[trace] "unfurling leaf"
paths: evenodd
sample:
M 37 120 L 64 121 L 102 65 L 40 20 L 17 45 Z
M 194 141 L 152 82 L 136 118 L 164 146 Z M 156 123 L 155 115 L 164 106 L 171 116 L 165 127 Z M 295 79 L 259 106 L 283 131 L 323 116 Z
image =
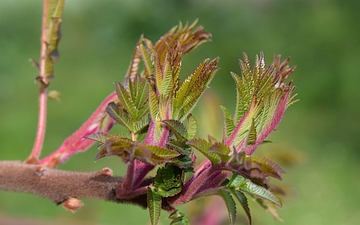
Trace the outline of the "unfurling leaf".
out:
M 169 166 L 159 168 L 155 177 L 153 185 L 154 185 L 154 192 L 163 197 L 170 197 L 175 195 L 181 192 L 182 186 L 182 169 L 176 166 L 172 165 L 167 165 Z
M 147 198 L 148 209 L 150 214 L 151 224 L 154 225 L 158 224 L 158 221 L 160 217 L 162 200 L 161 196 L 156 193 L 152 191 L 151 187 L 148 187 Z

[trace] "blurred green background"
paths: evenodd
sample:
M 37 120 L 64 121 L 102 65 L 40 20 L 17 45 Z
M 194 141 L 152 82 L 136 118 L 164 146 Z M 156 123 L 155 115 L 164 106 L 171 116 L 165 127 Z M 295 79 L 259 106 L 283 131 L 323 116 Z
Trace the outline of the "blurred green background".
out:
M 328 224 L 357 224 L 360 219 L 359 141 L 360 85 L 360 13 L 360 2 L 356 0 L 295 0 L 291 1 L 279 0 L 222 0 L 177 1 L 173 0 L 126 0 L 122 1 L 68 0 L 65 7 L 60 46 L 60 58 L 55 67 L 55 78 L 49 88 L 61 91 L 61 102 L 49 101 L 47 130 L 43 157 L 59 147 L 63 140 L 80 126 L 96 107 L 114 88 L 113 82 L 122 80 L 136 42 L 142 33 L 154 42 L 165 32 L 180 21 L 191 22 L 198 18 L 200 24 L 213 34 L 212 42 L 202 46 L 184 59 L 182 76 L 190 74 L 204 58 L 220 56 L 220 71 L 212 82 L 211 88 L 197 109 L 197 115 L 201 115 L 200 124 L 203 128 L 199 135 L 211 134 L 221 138 L 221 118 L 216 104 L 221 104 L 233 110 L 235 99 L 235 87 L 228 72 L 233 71 L 239 74 L 238 60 L 246 51 L 252 61 L 260 51 L 264 51 L 267 63 L 271 62 L 274 53 L 281 54 L 284 58 L 291 56 L 290 65 L 298 65 L 292 77 L 301 101 L 289 108 L 281 124 L 269 139 L 274 143 L 260 147 L 257 154 L 267 155 L 284 167 L 287 172 L 282 183 L 288 191 L 288 195 L 284 200 L 284 205 L 279 211 L 285 223 L 277 222 L 257 205 L 250 203 L 255 224 Z M 42 1 L 1 0 L 0 8 L 0 160 L 25 160 L 31 150 L 35 135 L 38 105 L 38 87 L 34 81 L 38 71 L 28 62 L 29 58 L 39 59 Z M 46 224 L 149 224 L 148 212 L 132 205 L 119 205 L 93 200 L 84 200 L 85 206 L 73 215 L 45 199 L 25 194 L 0 191 L 0 223 L 14 219 Z M 94 163 L 97 151 L 94 146 L 87 152 L 76 155 L 59 168 L 83 171 L 98 170 L 105 166 L 111 167 L 117 175 L 123 175 L 125 166 L 115 157 L 106 158 Z M 183 211 L 199 210 L 200 204 L 196 202 L 184 207 Z M 169 223 L 164 212 L 162 224 Z M 241 222 L 244 213 L 239 211 L 238 216 Z

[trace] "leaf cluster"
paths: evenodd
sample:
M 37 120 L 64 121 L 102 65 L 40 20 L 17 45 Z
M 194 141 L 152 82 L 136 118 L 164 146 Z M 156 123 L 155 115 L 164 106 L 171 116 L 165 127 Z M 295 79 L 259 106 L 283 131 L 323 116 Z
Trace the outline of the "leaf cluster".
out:
M 124 193 L 135 193 L 146 188 L 146 199 L 152 224 L 157 224 L 162 208 L 170 212 L 171 224 L 189 224 L 189 220 L 181 213 L 176 210 L 176 206 L 200 197 L 211 195 L 218 195 L 222 197 L 229 211 L 230 224 L 234 224 L 236 219 L 236 199 L 244 210 L 250 225 L 252 221 L 246 195 L 251 196 L 275 217 L 279 218 L 275 206 L 281 206 L 281 201 L 273 192 L 273 188 L 269 183 L 269 177 L 280 179 L 284 171 L 276 164 L 270 160 L 251 156 L 251 154 L 275 128 L 280 121 L 287 107 L 294 102 L 292 94 L 294 87 L 285 81 L 295 68 L 287 66 L 288 60 L 281 62 L 281 56 L 274 57 L 274 62 L 266 68 L 263 54 L 256 58 L 254 66 L 252 70 L 248 58 L 244 53 L 244 61 L 240 61 L 242 76 L 231 73 L 236 85 L 237 95 L 236 108 L 234 116 L 223 106 L 224 123 L 223 140 L 219 141 L 209 135 L 208 140 L 196 138 L 197 122 L 191 112 L 219 69 L 218 64 L 219 59 L 205 59 L 183 82 L 179 79 L 182 57 L 210 39 L 210 33 L 203 31 L 202 27 L 195 28 L 196 21 L 192 24 L 183 26 L 181 23 L 167 32 L 156 44 L 141 36 L 135 49 L 124 81 L 115 83 L 117 100 L 109 104 L 106 109 L 109 116 L 118 124 L 125 128 L 127 132 L 118 134 L 102 133 L 91 134 L 86 137 L 98 142 L 99 152 L 96 159 L 114 155 L 119 156 L 129 167 L 123 183 L 131 184 L 125 187 Z M 146 167 L 152 169 L 157 168 L 156 175 L 150 178 L 150 182 L 142 183 L 140 174 L 147 173 Z M 196 155 L 195 150 L 207 158 L 200 164 L 196 165 Z

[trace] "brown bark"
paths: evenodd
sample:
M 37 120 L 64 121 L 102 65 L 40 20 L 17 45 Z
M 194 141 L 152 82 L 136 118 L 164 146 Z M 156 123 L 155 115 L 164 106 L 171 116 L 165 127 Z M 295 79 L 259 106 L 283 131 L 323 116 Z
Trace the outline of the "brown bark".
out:
M 124 201 L 116 197 L 116 186 L 122 181 L 122 177 L 113 177 L 110 169 L 106 168 L 101 171 L 93 172 L 76 172 L 53 169 L 38 165 L 30 164 L 26 164 L 19 161 L 0 161 L 0 190 L 4 190 L 22 192 L 28 193 L 47 198 L 57 204 L 64 203 L 66 200 L 74 198 L 85 198 L 100 199 L 119 203 Z M 131 202 L 137 204 L 131 200 L 125 200 L 131 203 Z

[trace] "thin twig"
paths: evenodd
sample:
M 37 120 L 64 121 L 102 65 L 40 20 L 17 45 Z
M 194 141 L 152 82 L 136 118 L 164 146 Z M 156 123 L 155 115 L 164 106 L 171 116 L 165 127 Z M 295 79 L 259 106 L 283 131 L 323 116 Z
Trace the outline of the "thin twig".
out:
M 48 85 L 48 81 L 46 75 L 46 68 L 47 46 L 47 21 L 49 2 L 48 0 L 44 0 L 43 6 L 42 25 L 41 45 L 40 60 L 40 69 L 39 80 L 40 88 L 39 86 L 40 91 L 39 102 L 39 114 L 38 119 L 37 132 L 35 142 L 31 154 L 27 160 L 27 162 L 36 162 L 40 155 L 42 148 L 44 140 L 46 128 L 46 116 L 47 100 L 46 85 Z

